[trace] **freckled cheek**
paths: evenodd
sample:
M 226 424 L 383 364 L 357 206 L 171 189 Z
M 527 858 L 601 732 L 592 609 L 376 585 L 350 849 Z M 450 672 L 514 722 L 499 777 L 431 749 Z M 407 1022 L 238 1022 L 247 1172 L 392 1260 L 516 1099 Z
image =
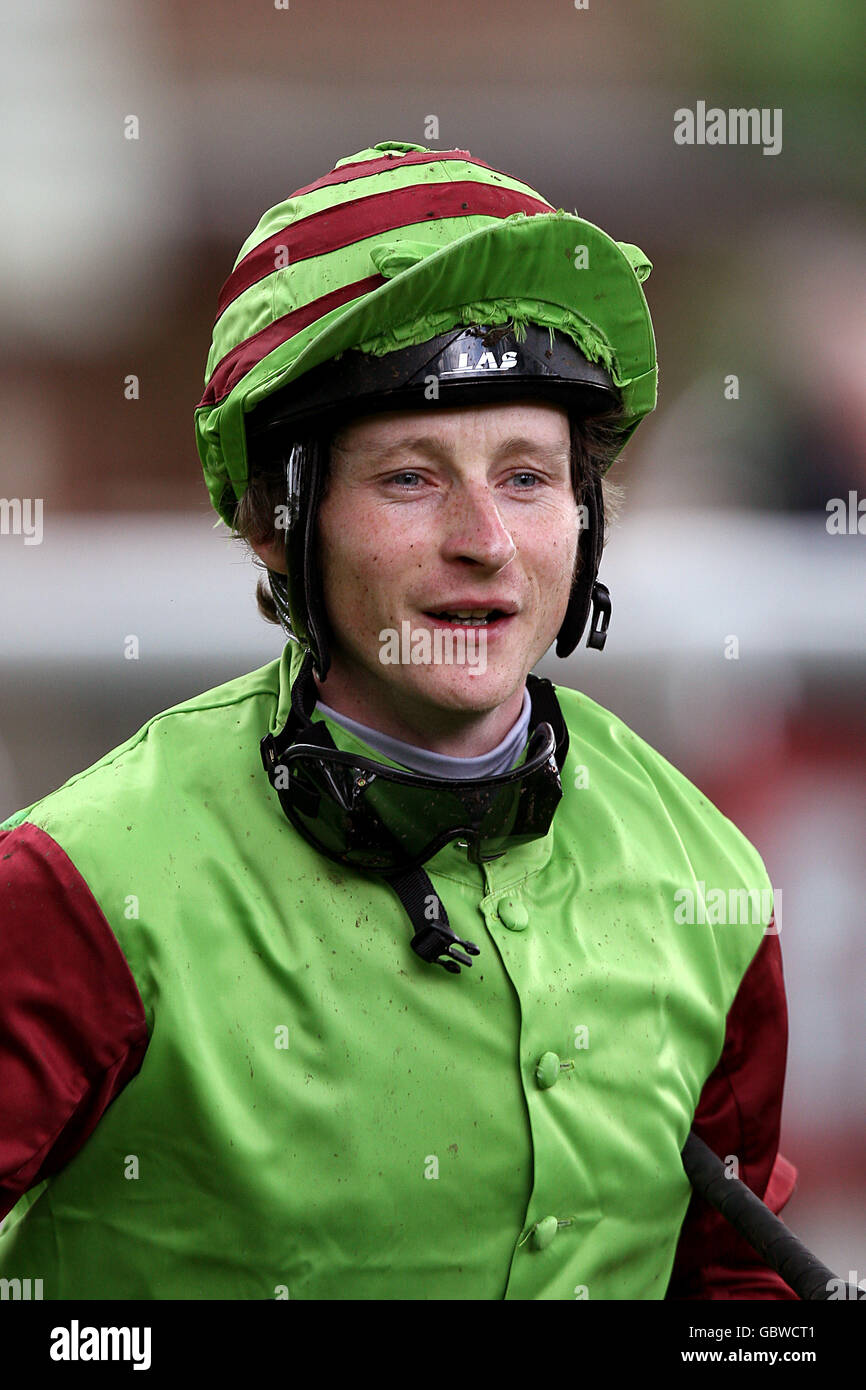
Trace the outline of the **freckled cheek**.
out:
M 578 549 L 579 536 L 576 524 L 569 518 L 557 518 L 558 524 L 552 525 L 544 536 L 540 537 L 536 534 L 527 539 L 523 547 L 518 544 L 518 553 L 524 566 L 532 573 L 540 589 L 541 601 L 548 607 L 557 607 L 562 596 L 570 592 Z
M 351 571 L 353 560 L 348 527 L 340 524 L 340 518 L 332 515 L 333 509 L 322 504 L 317 521 L 317 555 L 326 605 L 330 608 L 342 609 L 345 596 L 351 594 L 354 583 Z
M 578 535 L 576 531 L 557 538 L 550 547 L 547 554 L 548 561 L 554 581 L 559 579 L 564 583 L 570 585 L 578 554 Z
M 346 615 L 351 612 L 359 615 L 388 605 L 388 597 L 399 584 L 411 565 L 411 557 L 382 544 L 381 521 L 366 520 L 356 514 L 333 517 L 320 514 L 318 532 L 320 562 L 323 566 L 325 601 Z

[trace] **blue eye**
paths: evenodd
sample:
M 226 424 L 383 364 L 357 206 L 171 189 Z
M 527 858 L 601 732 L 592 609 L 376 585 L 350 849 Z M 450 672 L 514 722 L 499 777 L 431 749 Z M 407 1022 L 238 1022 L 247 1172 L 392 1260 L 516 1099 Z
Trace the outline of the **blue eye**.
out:
M 391 476 L 387 481 L 399 487 L 405 488 L 413 486 L 422 476 L 414 470 L 405 470 Z M 533 485 L 541 481 L 539 475 L 530 470 L 522 470 L 512 476 L 511 481 L 518 479 L 529 479 Z M 520 487 L 520 490 L 534 490 L 534 487 Z M 407 483 L 407 479 L 412 481 Z

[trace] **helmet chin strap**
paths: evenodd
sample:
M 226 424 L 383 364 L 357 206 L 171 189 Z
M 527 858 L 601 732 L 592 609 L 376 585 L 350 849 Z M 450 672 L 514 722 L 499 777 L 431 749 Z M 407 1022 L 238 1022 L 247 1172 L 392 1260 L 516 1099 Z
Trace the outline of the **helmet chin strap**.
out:
M 604 535 L 604 510 L 602 482 L 598 477 L 585 495 L 584 504 L 587 509 L 587 524 L 582 530 L 579 543 L 579 565 L 565 617 L 557 638 L 556 655 L 561 658 L 569 656 L 580 642 L 591 612 L 590 628 L 586 643 L 587 647 L 602 650 L 605 644 L 611 613 L 610 590 L 596 578 L 602 554 Z
M 291 627 L 291 615 L 288 602 L 287 579 L 286 575 L 268 568 L 267 573 L 269 585 L 275 609 L 281 625 L 289 638 L 296 642 L 300 640 Z

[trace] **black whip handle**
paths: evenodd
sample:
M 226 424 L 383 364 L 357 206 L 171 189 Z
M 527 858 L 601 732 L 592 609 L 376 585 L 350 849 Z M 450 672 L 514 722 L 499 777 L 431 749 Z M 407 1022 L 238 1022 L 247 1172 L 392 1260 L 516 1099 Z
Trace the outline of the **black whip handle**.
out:
M 728 1176 L 722 1161 L 696 1134 L 690 1133 L 682 1152 L 683 1167 L 695 1191 L 719 1212 L 802 1300 L 828 1300 L 832 1289 L 840 1290 L 843 1282 L 809 1250 L 745 1183 L 737 1178 Z M 847 1297 L 866 1299 L 866 1292 L 848 1286 Z

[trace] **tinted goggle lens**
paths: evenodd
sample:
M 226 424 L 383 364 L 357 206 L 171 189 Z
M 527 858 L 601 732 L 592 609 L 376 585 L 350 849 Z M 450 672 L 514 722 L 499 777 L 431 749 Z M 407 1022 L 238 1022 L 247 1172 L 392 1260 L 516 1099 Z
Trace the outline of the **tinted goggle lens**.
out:
M 299 831 L 327 856 L 360 869 L 386 871 L 422 864 L 452 839 L 466 839 L 470 861 L 478 863 L 501 855 L 511 846 L 546 835 L 562 792 L 555 756 L 555 739 L 551 725 L 542 722 L 534 732 L 523 764 L 494 779 L 447 781 L 387 767 L 349 753 L 298 743 L 287 750 L 274 770 L 274 782 L 286 814 Z

